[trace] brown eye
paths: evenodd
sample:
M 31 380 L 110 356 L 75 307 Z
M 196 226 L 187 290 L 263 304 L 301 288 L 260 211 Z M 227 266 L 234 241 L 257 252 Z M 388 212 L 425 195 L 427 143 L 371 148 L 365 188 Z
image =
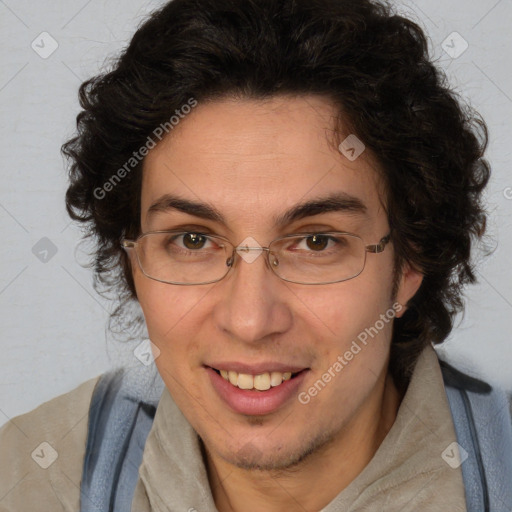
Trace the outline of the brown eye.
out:
M 195 249 L 199 249 L 203 248 L 206 242 L 207 238 L 203 235 L 195 233 L 187 233 L 183 235 L 183 245 L 188 249 L 194 250 Z
M 306 243 L 308 248 L 313 250 L 314 251 L 320 251 L 324 250 L 327 246 L 329 241 L 329 237 L 322 235 L 314 235 L 312 236 L 311 236 L 306 239 Z

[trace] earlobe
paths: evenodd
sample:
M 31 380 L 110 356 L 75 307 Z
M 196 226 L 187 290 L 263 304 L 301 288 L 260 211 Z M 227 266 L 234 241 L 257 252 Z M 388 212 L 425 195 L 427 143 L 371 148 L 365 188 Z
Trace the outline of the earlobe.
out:
M 396 317 L 399 318 L 405 313 L 407 309 L 406 305 L 411 298 L 418 292 L 423 280 L 423 274 L 418 270 L 414 268 L 408 263 L 406 263 L 403 268 L 401 274 L 399 286 L 396 295 L 395 300 L 403 307 L 396 313 Z

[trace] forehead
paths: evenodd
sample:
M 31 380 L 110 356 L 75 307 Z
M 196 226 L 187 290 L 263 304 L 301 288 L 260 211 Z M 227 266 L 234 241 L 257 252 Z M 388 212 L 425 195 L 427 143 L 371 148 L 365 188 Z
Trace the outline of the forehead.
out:
M 359 199 L 367 208 L 366 214 L 369 219 L 383 215 L 381 200 L 382 188 L 374 159 L 366 150 L 353 162 L 339 151 L 338 142 L 350 134 L 342 124 L 342 134 L 336 135 L 338 110 L 327 100 L 317 96 L 295 97 L 275 97 L 268 100 L 228 99 L 200 104 L 177 125 L 146 157 L 143 168 L 142 203 L 142 225 L 148 222 L 148 210 L 164 193 L 211 205 L 235 225 L 251 218 L 253 222 L 267 223 L 298 204 L 337 193 L 347 194 Z

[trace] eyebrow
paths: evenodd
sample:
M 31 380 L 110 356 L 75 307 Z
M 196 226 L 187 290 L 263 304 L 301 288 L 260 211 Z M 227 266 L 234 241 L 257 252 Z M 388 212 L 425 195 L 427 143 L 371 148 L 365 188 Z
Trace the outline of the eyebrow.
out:
M 366 214 L 367 208 L 365 204 L 358 198 L 343 192 L 327 195 L 329 196 L 317 198 L 303 203 L 298 204 L 276 217 L 274 221 L 276 226 L 282 227 L 298 220 L 317 215 L 333 212 L 339 212 L 360 215 Z M 176 210 L 196 217 L 217 222 L 226 225 L 224 217 L 216 208 L 209 204 L 186 199 L 170 194 L 165 194 L 156 200 L 148 209 L 148 216 L 159 212 L 164 213 L 172 210 Z

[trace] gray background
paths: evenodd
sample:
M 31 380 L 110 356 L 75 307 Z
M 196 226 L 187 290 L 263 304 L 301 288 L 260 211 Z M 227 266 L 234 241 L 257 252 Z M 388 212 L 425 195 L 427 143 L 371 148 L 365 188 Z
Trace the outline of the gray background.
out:
M 99 71 L 126 43 L 146 14 L 163 3 L 132 0 L 76 0 L 28 1 L 0 0 L 0 109 L 2 116 L 0 139 L 0 232 L 2 236 L 0 274 L 1 355 L 0 360 L 0 424 L 69 389 L 132 356 L 133 344 L 126 347 L 111 339 L 105 328 L 110 305 L 95 294 L 92 288 L 91 272 L 79 266 L 84 260 L 83 251 L 74 252 L 81 233 L 69 220 L 64 209 L 66 177 L 60 146 L 73 132 L 78 107 L 77 91 L 81 82 Z M 512 271 L 510 267 L 512 248 L 512 175 L 509 168 L 512 142 L 512 69 L 510 65 L 512 4 L 509 0 L 450 0 L 409 0 L 397 2 L 401 11 L 421 24 L 429 34 L 432 53 L 447 72 L 450 82 L 484 117 L 489 125 L 491 140 L 488 153 L 493 169 L 493 177 L 486 196 L 490 213 L 490 233 L 498 245 L 493 255 L 481 262 L 478 273 L 480 283 L 467 291 L 466 313 L 440 352 L 463 368 L 512 390 L 512 346 L 510 335 L 512 308 Z M 47 55 L 57 43 L 57 50 Z

